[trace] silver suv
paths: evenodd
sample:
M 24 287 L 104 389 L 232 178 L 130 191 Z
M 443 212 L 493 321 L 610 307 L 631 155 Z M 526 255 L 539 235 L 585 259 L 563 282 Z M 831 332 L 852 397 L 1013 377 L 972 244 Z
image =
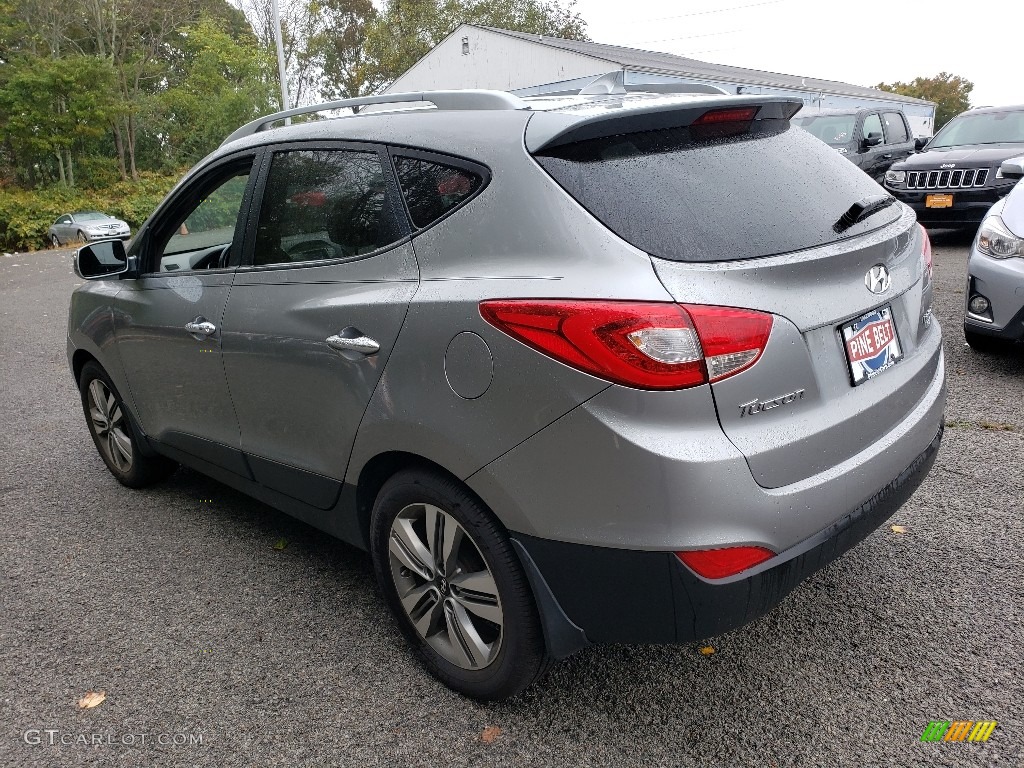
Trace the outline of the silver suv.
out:
M 125 485 L 141 488 L 184 464 L 371 552 L 384 600 L 430 672 L 459 692 L 496 700 L 521 692 L 555 660 L 595 643 L 683 643 L 722 633 L 763 615 L 806 577 L 862 540 L 908 498 L 930 469 L 941 439 L 945 388 L 940 328 L 931 313 L 931 249 L 913 214 L 832 149 L 789 122 L 800 103 L 779 97 L 625 93 L 619 73 L 572 96 L 527 99 L 486 91 L 398 94 L 332 103 L 317 109 L 396 103 L 399 108 L 267 129 L 288 114 L 275 114 L 241 129 L 183 179 L 125 248 L 117 241 L 89 244 L 76 255 L 83 284 L 71 299 L 67 353 L 94 441 L 110 471 Z

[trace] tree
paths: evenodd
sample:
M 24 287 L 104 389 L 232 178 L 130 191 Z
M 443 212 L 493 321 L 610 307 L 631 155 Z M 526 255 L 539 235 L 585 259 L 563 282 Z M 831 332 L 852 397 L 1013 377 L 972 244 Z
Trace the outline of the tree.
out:
M 376 21 L 378 14 L 371 0 L 313 0 L 309 3 L 311 34 L 307 40 L 303 64 L 304 68 L 318 71 L 320 75 L 320 96 L 329 100 L 355 97 L 360 95 L 366 90 L 367 64 L 365 53 L 365 45 L 368 27 Z
M 113 109 L 111 95 L 114 75 L 107 61 L 93 56 L 71 56 L 59 58 L 24 58 L 5 64 L 4 80 L 0 88 L 0 132 L 18 156 L 33 163 L 50 155 L 56 158 L 61 184 L 75 186 L 73 152 L 85 141 L 103 134 Z
M 875 86 L 879 89 L 906 96 L 928 100 L 936 103 L 936 112 L 934 129 L 936 132 L 952 118 L 970 108 L 970 94 L 974 87 L 973 83 L 961 77 L 941 71 L 937 76 L 930 78 L 918 77 L 909 83 L 897 82 L 891 84 L 881 83 Z
M 271 111 L 276 89 L 275 65 L 268 51 L 259 47 L 254 39 L 238 41 L 222 30 L 222 25 L 205 15 L 196 25 L 180 30 L 180 58 L 168 76 L 168 87 L 155 98 L 153 120 L 163 119 L 157 130 L 165 139 L 165 149 L 171 166 L 193 164 L 218 146 L 224 138 L 239 126 Z
M 366 57 L 365 80 L 367 90 L 380 92 L 461 24 L 468 23 L 577 40 L 587 40 L 586 23 L 574 9 L 574 1 L 564 6 L 556 0 L 386 0 L 384 11 L 368 27 L 366 34 Z

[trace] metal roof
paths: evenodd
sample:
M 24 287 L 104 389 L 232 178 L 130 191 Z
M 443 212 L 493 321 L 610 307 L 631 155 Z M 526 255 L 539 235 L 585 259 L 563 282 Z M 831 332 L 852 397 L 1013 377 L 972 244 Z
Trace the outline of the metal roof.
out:
M 476 25 L 464 25 L 478 27 L 491 32 L 574 53 L 611 62 L 625 68 L 661 74 L 692 77 L 723 82 L 790 89 L 808 92 L 819 92 L 837 95 L 930 105 L 932 102 L 876 89 L 834 81 L 754 70 L 738 67 L 710 63 L 672 54 L 649 51 L 599 43 L 578 41 Z

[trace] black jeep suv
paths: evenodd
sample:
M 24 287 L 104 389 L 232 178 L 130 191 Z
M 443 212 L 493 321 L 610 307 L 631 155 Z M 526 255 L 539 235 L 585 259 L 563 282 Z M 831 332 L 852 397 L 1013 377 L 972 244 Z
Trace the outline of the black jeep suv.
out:
M 914 208 L 921 223 L 927 227 L 969 229 L 977 228 L 989 208 L 1012 189 L 1017 180 L 1004 178 L 998 168 L 1003 161 L 1024 154 L 1024 104 L 1018 106 L 977 108 L 964 112 L 945 125 L 928 143 L 921 152 L 893 165 L 885 175 L 885 187 L 897 198 Z
M 810 112 L 804 109 L 791 122 L 803 128 L 832 147 L 881 184 L 885 173 L 892 164 L 909 156 L 917 147 L 905 115 L 897 109 L 861 109 L 829 109 Z

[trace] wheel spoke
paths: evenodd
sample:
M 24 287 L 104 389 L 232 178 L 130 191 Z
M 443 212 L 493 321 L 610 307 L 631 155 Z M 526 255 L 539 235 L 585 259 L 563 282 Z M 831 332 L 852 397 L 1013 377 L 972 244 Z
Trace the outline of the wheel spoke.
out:
M 470 617 L 462 606 L 453 601 L 448 601 L 445 605 L 444 615 L 452 648 L 459 656 L 464 657 L 467 664 L 470 668 L 478 668 L 484 666 L 489 661 L 490 647 L 480 637 Z
M 440 624 L 442 615 L 441 604 L 436 591 L 428 582 L 413 588 L 400 598 L 409 616 L 420 635 L 426 639 L 436 632 Z
M 443 528 L 440 543 L 440 565 L 442 572 L 450 577 L 456 573 L 459 552 L 465 533 L 461 526 L 451 517 L 442 512 Z
M 93 403 L 105 419 L 108 418 L 109 410 L 107 403 L 107 399 L 105 395 L 105 388 L 102 382 L 98 379 L 94 379 L 89 386 L 90 396 Z
M 121 426 L 123 419 L 123 413 L 119 403 L 115 403 L 109 414 L 109 425 L 111 429 Z
M 430 561 L 432 568 L 441 568 L 440 547 L 440 542 L 446 520 L 446 515 L 436 507 L 429 505 L 424 505 L 424 517 L 426 529 L 427 545 L 429 549 Z
M 119 454 L 126 465 L 131 463 L 132 456 L 131 440 L 119 429 L 111 429 L 109 433 L 115 454 Z
M 98 407 L 92 407 L 89 412 L 90 418 L 93 423 L 97 433 L 102 434 L 106 431 L 109 426 L 107 420 Z
M 478 616 L 501 626 L 503 622 L 503 614 L 498 602 L 498 591 L 493 577 L 489 571 L 485 570 L 457 576 L 450 581 L 456 589 L 452 591 L 454 599 L 467 610 Z
M 412 520 L 400 518 L 394 521 L 389 542 L 389 551 L 408 568 L 414 571 L 424 580 L 429 580 L 433 578 L 432 556 L 412 527 Z

